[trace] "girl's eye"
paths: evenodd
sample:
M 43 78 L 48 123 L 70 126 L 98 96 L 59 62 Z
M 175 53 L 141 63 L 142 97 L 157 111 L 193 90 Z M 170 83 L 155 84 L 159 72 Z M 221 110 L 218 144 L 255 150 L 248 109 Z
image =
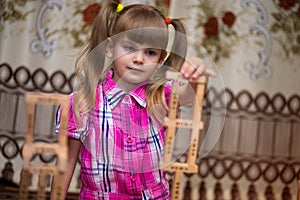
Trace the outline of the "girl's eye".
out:
M 156 51 L 152 50 L 148 50 L 147 53 L 148 55 L 153 56 L 157 55 Z
M 136 49 L 134 47 L 130 46 L 125 46 L 125 49 L 128 51 L 134 51 Z

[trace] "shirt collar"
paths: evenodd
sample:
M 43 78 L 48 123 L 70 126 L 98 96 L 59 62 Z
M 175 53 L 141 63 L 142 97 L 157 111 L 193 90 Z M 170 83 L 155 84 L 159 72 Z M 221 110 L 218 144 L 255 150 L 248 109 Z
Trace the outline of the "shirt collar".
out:
M 103 87 L 104 95 L 107 97 L 108 101 L 109 104 L 112 109 L 120 102 L 121 102 L 126 94 L 127 94 L 134 98 L 139 105 L 143 107 L 146 107 L 146 84 L 139 86 L 127 93 L 125 92 L 117 86 L 117 84 L 113 81 L 112 76 L 113 78 L 113 70 L 108 71 L 108 72 L 104 81 Z

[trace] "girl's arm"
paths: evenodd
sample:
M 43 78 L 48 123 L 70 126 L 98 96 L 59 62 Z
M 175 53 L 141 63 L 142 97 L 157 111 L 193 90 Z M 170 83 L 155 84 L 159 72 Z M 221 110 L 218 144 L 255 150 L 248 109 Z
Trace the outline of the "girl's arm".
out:
M 81 145 L 82 144 L 80 140 L 72 138 L 69 137 L 68 142 L 68 160 L 66 172 L 65 179 L 65 183 L 64 198 L 65 198 L 71 182 L 75 167 L 76 167 L 77 162 Z
M 65 175 L 65 187 L 63 193 L 63 199 L 65 199 L 67 194 L 68 189 L 71 182 L 75 167 L 76 167 L 77 162 L 81 145 L 82 144 L 80 140 L 68 137 L 68 158 Z M 56 200 L 53 198 L 53 195 L 51 195 L 51 200 Z M 53 180 L 56 181 L 62 181 L 60 180 Z
M 207 76 L 216 77 L 216 76 L 215 72 L 207 68 L 207 66 L 203 60 L 197 57 L 191 57 L 189 60 L 185 61 L 181 67 L 180 72 L 184 78 L 188 79 L 192 78 L 193 79 L 197 79 L 201 76 Z M 192 86 L 192 85 L 187 84 L 179 87 L 179 101 L 181 105 L 185 105 L 192 102 L 194 100 L 195 94 L 194 90 Z

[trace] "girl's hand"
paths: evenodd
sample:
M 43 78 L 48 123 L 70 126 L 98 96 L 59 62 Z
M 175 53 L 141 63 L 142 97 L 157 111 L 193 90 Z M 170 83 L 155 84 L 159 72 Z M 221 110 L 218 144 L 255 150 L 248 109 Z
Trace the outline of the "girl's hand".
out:
M 216 73 L 213 71 L 207 68 L 207 66 L 202 59 L 201 59 L 197 57 L 191 57 L 190 59 L 185 61 L 181 67 L 180 72 L 186 79 L 192 78 L 195 79 L 199 78 L 202 75 L 207 76 L 216 77 Z

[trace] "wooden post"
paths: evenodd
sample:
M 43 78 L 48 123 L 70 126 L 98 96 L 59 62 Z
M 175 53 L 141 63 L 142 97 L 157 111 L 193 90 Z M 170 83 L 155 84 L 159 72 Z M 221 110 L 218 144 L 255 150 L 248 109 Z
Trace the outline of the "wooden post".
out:
M 169 111 L 168 115 L 165 119 L 166 132 L 166 136 L 163 161 L 161 164 L 161 168 L 165 171 L 175 172 L 174 179 L 172 187 L 172 200 L 178 200 L 180 196 L 181 185 L 183 173 L 198 173 L 198 167 L 196 163 L 200 134 L 200 130 L 203 129 L 202 114 L 202 108 L 203 102 L 206 86 L 206 82 L 205 77 L 201 77 L 197 80 L 189 79 L 188 82 L 195 85 L 195 93 L 196 97 L 193 106 L 193 112 L 191 120 L 185 119 L 177 119 L 178 107 L 179 104 L 177 98 L 176 98 L 179 85 L 178 81 L 174 81 L 172 88 L 172 93 L 170 98 Z M 191 143 L 189 149 L 187 153 L 187 163 L 172 162 L 173 144 L 174 144 L 175 132 L 177 128 L 185 128 L 190 129 L 191 133 Z M 166 78 L 169 79 L 187 81 L 181 77 L 181 75 L 177 72 L 166 72 Z
M 41 200 L 46 199 L 46 195 L 45 191 L 46 185 L 46 181 L 48 176 L 58 177 L 60 182 L 54 182 L 52 194 L 56 197 L 53 199 L 63 200 L 62 192 L 65 186 L 64 179 L 65 172 L 66 170 L 68 149 L 67 148 L 67 125 L 68 117 L 69 101 L 67 95 L 29 93 L 25 95 L 27 107 L 27 130 L 23 147 L 22 156 L 23 154 L 23 168 L 21 176 L 21 185 L 19 193 L 19 199 L 25 200 L 28 199 L 28 182 L 30 174 L 35 174 L 39 176 L 38 188 L 37 195 L 37 199 Z M 34 142 L 33 134 L 34 126 L 35 108 L 37 104 L 45 104 L 60 105 L 62 110 L 61 111 L 61 118 L 60 131 L 58 137 L 58 143 Z M 44 165 L 40 165 L 32 164 L 30 161 L 33 155 L 38 154 L 44 154 L 44 153 L 57 155 L 57 164 L 54 166 Z

